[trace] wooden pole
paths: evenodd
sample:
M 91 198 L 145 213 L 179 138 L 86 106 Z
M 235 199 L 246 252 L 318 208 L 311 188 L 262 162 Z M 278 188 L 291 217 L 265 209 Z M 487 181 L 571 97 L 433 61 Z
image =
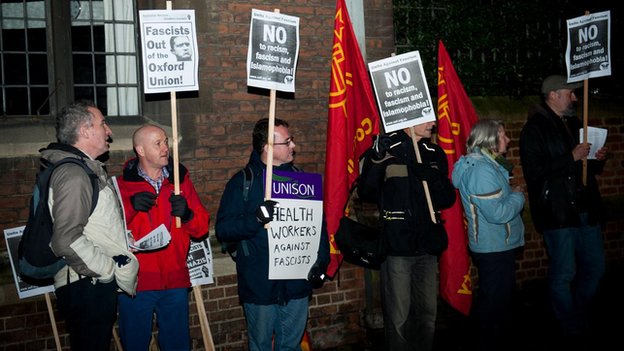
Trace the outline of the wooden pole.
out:
M 274 131 L 275 114 L 276 98 L 276 89 L 270 89 L 270 100 L 269 117 L 268 130 L 267 141 L 268 147 L 266 164 L 265 195 L 265 200 L 271 199 L 272 170 L 273 166 Z M 264 225 L 264 228 L 268 229 L 270 226 L 270 222 Z M 278 9 L 274 9 L 275 14 L 281 11 Z
M 170 92 L 171 104 L 172 135 L 173 155 L 173 162 L 174 184 L 174 192 L 176 195 L 180 195 L 179 176 L 179 167 L 178 144 L 178 139 L 177 116 L 177 105 L 176 94 L 175 90 Z M 172 10 L 172 1 L 166 1 L 166 10 Z M 176 227 L 179 228 L 181 227 L 181 221 L 180 217 L 176 217 Z
M 588 138 L 588 79 L 584 79 L 583 111 L 583 144 L 588 144 L 587 136 Z M 587 156 L 584 156 L 582 162 L 582 179 L 583 185 L 587 185 Z M 585 15 L 589 15 L 589 11 L 585 11 Z
M 435 213 L 432 202 L 427 181 L 423 180 L 422 182 L 425 194 L 430 215 L 431 220 L 435 224 L 437 223 L 437 219 Z M 410 136 L 412 140 L 415 153 L 417 159 L 417 163 L 421 164 L 422 162 L 421 157 L 418 146 L 415 133 L 413 127 L 409 127 L 410 132 Z
M 117 331 L 113 325 L 112 334 L 113 332 L 113 337 L 116 347 L 118 351 L 123 351 L 123 347 L 122 345 L 119 337 Z
M 45 293 L 45 299 L 53 332 L 56 347 L 58 351 L 61 351 L 62 349 L 55 319 L 52 305 L 50 297 L 50 293 Z
M 199 319 L 203 337 L 204 347 L 206 351 L 214 351 L 214 344 L 209 325 L 204 305 L 200 287 L 198 286 L 193 286 L 193 292 L 196 304 Z
M 179 167 L 178 144 L 177 113 L 177 109 L 176 92 L 172 90 L 171 95 L 172 132 L 173 136 L 173 154 L 174 186 L 174 191 L 178 196 L 180 193 L 179 178 Z M 205 349 L 208 351 L 214 351 L 214 345 L 207 318 L 200 289 L 198 286 L 194 286 L 193 288 L 202 334 Z M 181 225 L 181 221 L 180 217 L 176 217 L 176 225 L 178 229 Z M 167 10 L 172 10 L 172 2 L 167 0 Z

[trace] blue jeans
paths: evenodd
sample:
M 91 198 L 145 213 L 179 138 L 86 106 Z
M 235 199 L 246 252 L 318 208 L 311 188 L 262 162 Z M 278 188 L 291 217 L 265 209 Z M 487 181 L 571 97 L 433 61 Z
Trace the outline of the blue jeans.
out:
M 587 225 L 587 216 L 582 214 L 581 219 L 582 226 L 544 231 L 544 238 L 549 258 L 549 279 L 550 301 L 556 318 L 560 324 L 561 330 L 564 335 L 571 335 L 581 333 L 588 327 L 589 309 L 605 271 L 605 260 L 601 228 L 597 225 Z
M 190 350 L 189 312 L 188 301 L 188 288 L 178 288 L 165 290 L 139 291 L 134 298 L 124 294 L 119 294 L 119 326 L 120 336 L 124 351 L 148 350 L 152 335 L 152 328 L 153 314 L 156 313 L 156 319 L 158 327 L 158 344 L 160 350 L 182 350 L 186 351 Z
M 431 351 L 433 347 L 433 343 L 437 310 L 437 257 L 426 254 L 421 256 L 409 257 L 389 256 L 381 266 L 380 274 L 382 290 L 382 299 L 385 335 L 385 342 L 388 350 L 397 351 L 408 350 Z
M 302 338 L 306 327 L 308 315 L 308 298 L 291 300 L 285 305 L 259 305 L 248 303 L 243 305 L 247 323 L 249 342 L 249 351 L 264 351 L 268 350 L 279 351 L 299 351 Z M 273 344 L 273 335 L 275 339 Z

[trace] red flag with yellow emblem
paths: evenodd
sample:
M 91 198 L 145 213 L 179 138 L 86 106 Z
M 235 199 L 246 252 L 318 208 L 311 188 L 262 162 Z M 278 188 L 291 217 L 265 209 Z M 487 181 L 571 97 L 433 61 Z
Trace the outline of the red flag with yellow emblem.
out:
M 331 260 L 327 272 L 328 276 L 333 278 L 337 272 L 342 261 L 342 255 L 335 244 L 334 235 L 339 225 L 347 199 L 350 186 L 359 174 L 359 158 L 372 144 L 372 136 L 379 133 L 379 116 L 369 78 L 347 10 L 344 0 L 338 0 L 336 6 L 329 101 L 324 189 L 324 210 L 330 242 L 330 252 Z
M 449 169 L 449 177 L 451 176 L 454 164 L 460 157 L 466 153 L 466 141 L 472 127 L 478 119 L 476 112 L 458 77 L 447 52 L 441 40 L 439 41 L 438 62 L 438 143 L 446 153 Z M 464 213 L 459 194 L 456 192 L 457 200 L 452 207 L 441 212 L 442 217 L 449 241 L 447 250 L 441 255 L 439 264 L 440 276 L 440 296 L 453 307 L 462 313 L 468 315 L 472 301 L 472 289 L 470 277 L 470 262 L 468 252 L 468 241 L 466 229 L 464 223 Z

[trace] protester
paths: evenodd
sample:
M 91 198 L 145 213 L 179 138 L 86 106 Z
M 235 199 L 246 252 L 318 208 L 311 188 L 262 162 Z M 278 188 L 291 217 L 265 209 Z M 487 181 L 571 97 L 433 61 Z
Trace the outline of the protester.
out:
M 91 179 L 81 166 L 74 164 L 65 164 L 56 169 L 50 178 L 50 209 L 54 224 L 51 248 L 56 255 L 64 258 L 68 264 L 54 276 L 58 311 L 64 319 L 72 350 L 109 350 L 113 325 L 116 319 L 118 288 L 133 296 L 136 288 L 138 263 L 135 257 L 128 249 L 128 243 L 117 193 L 111 183 L 103 163 L 95 159 L 108 152 L 112 133 L 102 113 L 93 103 L 81 101 L 67 105 L 56 117 L 56 134 L 58 142 L 50 144 L 40 151 L 42 158 L 54 163 L 69 157 L 83 159 L 98 177 L 99 189 L 97 205 L 90 215 L 93 189 Z
M 149 124 L 140 127 L 133 133 L 133 145 L 136 157 L 127 161 L 123 170 L 123 175 L 118 182 L 123 201 L 127 225 L 135 240 L 139 240 L 163 224 L 171 236 L 171 240 L 165 248 L 149 251 L 137 251 L 136 255 L 140 264 L 137 293 L 134 297 L 119 295 L 119 326 L 121 341 L 125 351 L 148 350 L 152 334 L 152 320 L 155 312 L 158 329 L 158 344 L 160 350 L 190 350 L 189 311 L 188 290 L 191 286 L 187 262 L 187 257 L 191 239 L 203 239 L 209 232 L 209 214 L 203 206 L 191 180 L 188 171 L 183 165 L 179 164 L 179 195 L 175 194 L 173 163 L 170 157 L 169 141 L 166 133 L 161 127 Z M 180 219 L 180 227 L 176 222 L 176 217 Z
M 579 143 L 579 132 L 583 123 L 575 116 L 576 90 L 583 83 L 568 83 L 565 76 L 554 75 L 546 78 L 542 85 L 543 101 L 532 108 L 520 136 L 520 154 L 524 177 L 526 181 L 532 218 L 535 227 L 543 236 L 549 260 L 549 284 L 550 300 L 564 340 L 574 345 L 587 331 L 591 306 L 605 270 L 605 260 L 601 229 L 604 211 L 595 174 L 601 173 L 607 156 L 607 147 L 600 148 L 594 158 L 587 161 L 587 179 L 584 185 L 582 173 L 583 161 L 588 155 L 591 146 L 587 143 Z
M 247 200 L 243 199 L 245 172 L 238 172 L 229 180 L 222 195 L 215 228 L 217 237 L 220 241 L 237 243 L 236 263 L 238 283 L 238 295 L 243 306 L 247 324 L 250 351 L 281 350 L 298 350 L 307 323 L 309 299 L 314 287 L 320 287 L 329 261 L 329 243 L 324 222 L 320 235 L 320 242 L 317 259 L 308 275 L 308 279 L 269 280 L 269 248 L 268 233 L 264 226 L 273 220 L 274 210 L 278 203 L 271 200 L 265 200 L 263 173 L 266 169 L 269 147 L 268 142 L 269 120 L 265 118 L 256 123 L 253 132 L 253 149 L 247 165 L 251 170 L 253 180 L 248 191 Z M 280 119 L 274 119 L 273 170 L 292 171 L 300 171 L 293 164 L 296 144 L 290 132 L 288 123 Z
M 388 350 L 432 350 L 437 312 L 437 252 L 433 251 L 440 233 L 431 218 L 423 182 L 427 182 L 434 211 L 451 207 L 455 200 L 455 191 L 448 178 L 448 168 L 446 156 L 441 148 L 430 141 L 435 122 L 427 122 L 413 127 L 414 140 L 410 136 L 410 128 L 377 137 L 371 149 L 365 155 L 358 188 L 359 199 L 377 203 L 382 231 L 386 239 L 388 257 L 381 267 L 382 302 L 386 345 Z M 417 143 L 422 162 L 418 163 L 413 143 Z
M 521 215 L 525 201 L 522 186 L 516 186 L 512 189 L 509 182 L 513 166 L 505 157 L 510 140 L 501 121 L 482 119 L 473 125 L 466 143 L 467 153 L 455 163 L 452 176 L 453 185 L 459 189 L 466 219 L 468 223 L 468 235 L 471 258 L 478 271 L 478 287 L 471 313 L 477 324 L 478 350 L 503 350 L 510 331 L 512 312 L 512 299 L 515 288 L 515 264 L 517 251 L 524 246 L 524 226 Z

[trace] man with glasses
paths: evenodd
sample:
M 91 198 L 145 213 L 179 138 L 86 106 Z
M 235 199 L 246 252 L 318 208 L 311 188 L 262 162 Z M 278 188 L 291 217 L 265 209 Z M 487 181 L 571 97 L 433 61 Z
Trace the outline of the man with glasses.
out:
M 269 120 L 265 118 L 258 121 L 253 130 L 253 149 L 247 167 L 251 172 L 251 178 L 256 180 L 249 184 L 248 194 L 246 200 L 244 193 L 246 175 L 244 171 L 238 172 L 228 182 L 222 195 L 215 228 L 217 238 L 222 242 L 237 242 L 236 261 L 239 299 L 243 306 L 247 324 L 250 351 L 275 350 L 298 350 L 307 323 L 308 309 L 308 302 L 314 288 L 322 286 L 324 273 L 329 262 L 329 246 L 326 228 L 322 228 L 317 261 L 309 272 L 308 279 L 269 280 L 269 246 L 268 233 L 264 226 L 273 220 L 274 209 L 278 204 L 274 201 L 264 199 L 264 190 L 263 173 L 266 169 L 269 148 L 268 141 Z M 291 171 L 300 171 L 293 163 L 295 154 L 295 142 L 289 131 L 287 122 L 276 118 L 274 124 L 273 162 L 274 170 Z

